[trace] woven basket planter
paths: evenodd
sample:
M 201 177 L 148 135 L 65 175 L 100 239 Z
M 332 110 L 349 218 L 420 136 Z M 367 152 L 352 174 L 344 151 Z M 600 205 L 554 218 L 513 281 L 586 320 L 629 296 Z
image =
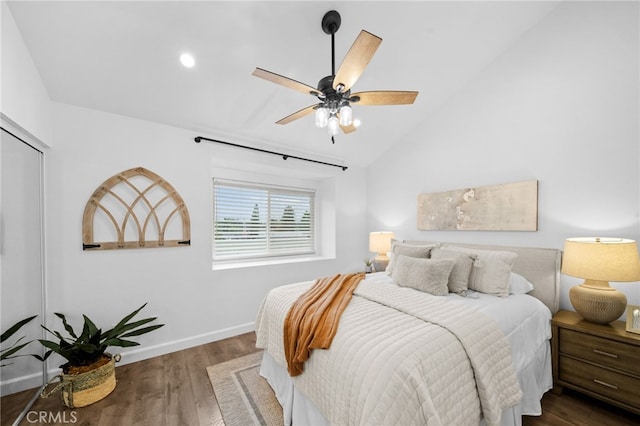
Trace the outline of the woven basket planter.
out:
M 84 373 L 78 374 L 62 374 L 55 377 L 60 379 L 60 381 L 51 392 L 46 393 L 44 389 L 41 396 L 45 398 L 57 391 L 61 390 L 63 404 L 70 408 L 77 408 L 87 406 L 101 400 L 111 393 L 116 388 L 115 367 L 115 363 L 121 359 L 119 355 L 113 356 L 105 354 L 110 357 L 109 362 L 99 367 Z

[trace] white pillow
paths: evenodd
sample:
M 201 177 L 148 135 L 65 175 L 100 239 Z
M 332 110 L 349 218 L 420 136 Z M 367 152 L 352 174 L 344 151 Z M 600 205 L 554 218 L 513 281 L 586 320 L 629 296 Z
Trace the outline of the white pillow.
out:
M 392 276 L 395 261 L 394 258 L 398 255 L 403 255 L 415 258 L 429 258 L 432 249 L 438 245 L 436 244 L 419 245 L 404 243 L 397 240 L 392 240 L 391 244 L 390 259 L 386 269 L 387 275 Z
M 534 288 L 533 284 L 529 282 L 526 278 L 519 274 L 512 272 L 511 271 L 509 279 L 509 294 L 514 295 L 525 294 L 533 290 Z
M 453 251 L 440 248 L 434 248 L 431 252 L 431 259 L 450 259 L 456 261 L 449 277 L 448 284 L 449 292 L 455 293 L 462 296 L 466 296 L 472 269 L 476 256 L 466 253 L 457 251 Z
M 469 288 L 484 293 L 499 296 L 507 296 L 509 293 L 509 279 L 512 267 L 515 261 L 518 256 L 516 252 L 505 251 L 483 250 L 446 244 L 441 246 L 447 250 L 452 250 L 459 251 L 477 256 L 472 269 Z
M 450 273 L 456 261 L 449 259 L 435 260 L 420 258 L 415 258 L 399 254 L 396 257 L 392 277 L 393 282 L 399 286 L 404 287 L 408 287 L 437 296 L 446 296 L 449 291 L 447 286 Z

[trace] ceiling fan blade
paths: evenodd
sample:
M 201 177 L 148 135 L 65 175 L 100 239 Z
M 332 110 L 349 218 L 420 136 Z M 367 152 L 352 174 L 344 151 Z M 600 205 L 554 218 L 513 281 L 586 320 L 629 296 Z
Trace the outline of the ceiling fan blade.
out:
M 323 95 L 317 89 L 297 81 L 269 71 L 257 67 L 251 74 L 255 76 L 266 80 L 289 88 L 306 94 L 310 94 L 314 96 Z
M 349 90 L 361 75 L 375 53 L 382 40 L 382 39 L 364 30 L 362 30 L 347 53 L 335 76 L 333 84 L 333 88 L 337 90 L 339 84 L 345 85 L 343 91 Z
M 313 105 L 309 106 L 302 109 L 276 122 L 276 124 L 280 124 L 282 125 L 287 124 L 293 121 L 313 113 L 317 105 Z
M 348 126 L 344 126 L 340 125 L 340 127 L 345 134 L 348 134 L 353 132 L 357 130 L 357 127 L 353 124 L 352 124 Z
M 351 101 L 358 105 L 395 105 L 412 104 L 415 100 L 419 92 L 413 91 L 368 91 L 364 92 L 353 93 L 351 96 L 351 100 L 356 96 L 360 98 L 358 101 Z

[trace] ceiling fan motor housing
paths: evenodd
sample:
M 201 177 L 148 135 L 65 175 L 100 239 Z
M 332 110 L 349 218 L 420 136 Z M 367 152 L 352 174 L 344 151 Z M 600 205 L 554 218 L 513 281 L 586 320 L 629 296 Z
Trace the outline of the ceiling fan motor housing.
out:
M 351 91 L 349 89 L 345 92 L 337 92 L 333 87 L 334 76 L 330 75 L 323 78 L 319 81 L 318 86 L 318 90 L 323 93 L 324 97 L 325 98 L 319 97 L 323 101 L 326 106 L 334 112 L 344 103 L 348 103 L 350 99 L 350 95 Z

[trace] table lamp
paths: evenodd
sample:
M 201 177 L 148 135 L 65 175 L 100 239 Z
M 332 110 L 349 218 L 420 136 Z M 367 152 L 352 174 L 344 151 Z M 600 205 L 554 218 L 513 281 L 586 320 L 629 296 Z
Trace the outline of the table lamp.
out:
M 373 267 L 376 272 L 384 271 L 389 263 L 389 258 L 387 254 L 391 248 L 391 241 L 394 237 L 394 232 L 371 232 L 369 238 L 369 250 L 378 254 L 373 260 Z
M 627 300 L 625 295 L 609 285 L 609 281 L 620 282 L 629 282 L 640 281 L 640 261 L 637 245 L 634 240 L 618 238 L 590 238 L 569 238 L 565 242 L 561 272 L 568 275 L 584 279 L 584 283 L 570 288 L 569 297 L 575 310 L 586 320 L 593 323 L 606 324 L 618 319 L 626 309 Z

